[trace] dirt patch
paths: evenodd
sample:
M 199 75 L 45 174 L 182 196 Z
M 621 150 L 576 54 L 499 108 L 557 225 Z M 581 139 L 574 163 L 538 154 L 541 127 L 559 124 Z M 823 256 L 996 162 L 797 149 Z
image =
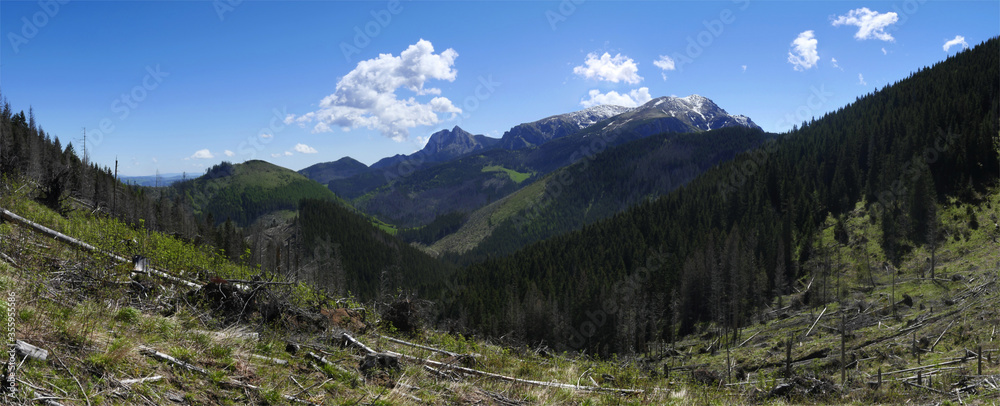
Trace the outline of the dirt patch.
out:
M 353 310 L 344 308 L 338 308 L 336 309 L 322 309 L 321 313 L 329 322 L 331 326 L 337 326 L 348 331 L 357 333 L 360 332 L 364 332 L 368 327 L 364 320 L 364 316 Z

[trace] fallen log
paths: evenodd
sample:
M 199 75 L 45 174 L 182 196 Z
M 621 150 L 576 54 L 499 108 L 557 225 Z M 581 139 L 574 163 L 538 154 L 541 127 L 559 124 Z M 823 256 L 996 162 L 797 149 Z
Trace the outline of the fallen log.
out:
M 811 332 L 815 327 L 816 325 L 823 316 L 827 310 L 829 308 L 825 306 L 821 313 L 817 318 L 803 337 L 803 338 L 808 337 Z
M 737 348 L 741 347 L 765 330 L 763 328 L 736 346 Z
M 353 376 L 353 373 L 339 366 L 312 352 L 308 352 L 306 355 L 310 358 L 321 364 L 329 366 L 343 373 L 348 374 Z
M 120 262 L 126 263 L 132 261 L 116 254 L 104 251 L 87 243 L 54 230 L 19 216 L 14 213 L 0 207 L 0 217 L 26 227 L 34 231 L 47 236 L 56 240 L 90 252 L 102 254 L 110 257 Z M 148 267 L 142 272 L 153 275 L 193 288 L 200 288 L 201 285 L 170 275 L 162 271 Z
M 472 369 L 435 361 L 415 357 L 390 351 L 385 353 L 386 354 L 410 361 L 415 363 L 433 367 L 442 370 L 450 370 L 476 376 L 486 377 L 504 381 L 546 387 L 550 387 L 582 391 L 620 393 L 625 394 L 641 394 L 645 391 L 637 389 L 630 389 L 608 388 L 592 386 L 584 386 L 555 382 L 540 381 L 523 379 Z M 356 347 L 364 350 L 370 354 L 376 354 L 378 353 L 358 341 L 345 332 L 342 336 L 345 341 Z
M 930 348 L 930 351 L 933 351 L 936 346 L 940 341 L 949 329 L 953 326 L 956 321 L 957 320 L 953 320 L 942 332 L 932 345 Z
M 158 381 L 163 379 L 163 377 L 159 375 L 143 378 L 130 379 L 122 380 L 118 381 L 122 384 L 128 385 L 138 383 L 153 382 Z
M 403 345 L 426 350 L 439 353 L 453 357 L 457 357 L 461 355 L 457 353 L 422 345 L 409 342 L 391 337 L 385 336 L 379 336 L 380 338 L 384 338 L 391 342 Z
M 18 267 L 18 266 L 15 260 L 7 255 L 7 254 L 0 252 L 0 259 L 8 263 L 12 266 L 16 268 Z
M 952 395 L 946 392 L 935 389 L 908 381 L 903 381 L 904 384 L 918 388 L 923 389 L 940 394 L 941 395 L 949 396 Z
M 15 340 L 15 351 L 19 354 L 25 357 L 40 361 L 45 361 L 48 356 L 48 351 L 27 343 L 20 340 Z
M 203 374 L 207 374 L 207 370 L 194 365 L 177 359 L 167 354 L 159 352 L 152 348 L 144 346 L 139 346 L 139 352 L 144 355 L 148 356 L 173 364 L 189 370 Z
M 920 370 L 924 370 L 942 366 L 965 362 L 965 359 L 957 359 L 955 360 L 942 362 L 940 363 L 929 365 L 904 369 L 895 371 L 887 372 L 882 374 L 883 376 L 887 375 L 891 375 L 900 373 L 911 372 Z
M 286 365 L 288 364 L 288 361 L 286 360 L 275 358 L 260 355 L 256 354 L 250 354 L 248 355 L 252 358 L 258 359 L 269 362 L 273 364 Z
M 341 336 L 342 342 L 350 345 L 360 349 L 367 354 L 377 354 L 377 352 L 354 338 L 347 333 L 343 333 Z
M 191 364 L 177 359 L 169 355 L 159 352 L 152 348 L 144 346 L 139 346 L 139 350 L 141 354 L 165 361 L 184 368 L 205 375 L 209 374 L 206 370 Z M 260 392 L 262 388 L 252 385 L 237 381 L 230 378 L 222 383 L 229 385 Z M 304 404 L 312 406 L 321 406 L 315 403 L 289 395 L 281 394 L 282 398 L 292 402 Z

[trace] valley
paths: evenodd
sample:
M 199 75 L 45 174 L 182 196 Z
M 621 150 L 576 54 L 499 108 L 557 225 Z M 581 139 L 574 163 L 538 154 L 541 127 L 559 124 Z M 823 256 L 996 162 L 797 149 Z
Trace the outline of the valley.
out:
M 998 6 L 983 2 L 884 12 L 834 3 L 770 4 L 648 3 L 519 3 L 503 9 L 491 2 L 386 4 L 370 11 L 354 2 L 214 4 L 209 24 L 192 14 L 186 38 L 175 28 L 192 4 L 83 4 L 57 15 L 6 3 L 2 7 L 48 17 L 33 35 L 2 49 L 6 76 L 0 99 L 0 333 L 8 355 L 0 369 L 0 405 L 476 405 L 996 404 L 1000 391 L 1000 36 L 980 17 Z M 129 46 L 106 40 L 109 74 L 82 61 L 80 74 L 52 74 L 32 61 L 66 51 L 67 23 L 80 24 L 84 15 L 137 31 Z M 137 52 L 158 81 L 128 84 L 114 57 L 135 62 Z M 91 105 L 122 84 L 129 109 L 108 116 Z M 970 33 L 938 41 L 948 16 L 965 22 Z M 100 124 L 76 137 L 65 130 L 97 114 Z M 785 13 L 818 28 L 806 29 L 774 17 Z M 136 44 L 161 37 L 159 29 L 186 41 Z M 154 12 L 125 22 L 125 10 Z M 820 102 L 802 89 L 828 89 Z

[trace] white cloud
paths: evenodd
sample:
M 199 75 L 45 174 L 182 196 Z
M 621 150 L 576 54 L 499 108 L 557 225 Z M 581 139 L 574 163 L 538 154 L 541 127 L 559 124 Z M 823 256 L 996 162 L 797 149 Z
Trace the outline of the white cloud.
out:
M 662 55 L 657 60 L 653 62 L 654 65 L 666 71 L 672 71 L 676 69 L 674 60 L 668 56 Z
M 313 154 L 318 152 L 317 150 L 309 146 L 304 144 L 299 143 L 294 146 L 294 150 L 301 153 L 306 154 Z
M 943 49 L 946 53 L 952 46 L 961 45 L 963 49 L 968 49 L 969 46 L 964 37 L 965 36 L 958 35 L 957 34 L 955 38 L 944 43 Z
M 800 71 L 814 67 L 819 59 L 817 48 L 818 41 L 814 37 L 814 32 L 811 30 L 801 32 L 792 43 L 793 49 L 789 51 L 788 58 L 788 62 L 792 64 L 795 70 Z
M 860 85 L 867 85 L 867 83 L 864 79 L 862 74 L 860 72 L 858 75 L 859 82 L 857 83 Z
M 285 151 L 281 153 L 274 153 L 270 154 L 272 158 L 276 158 L 284 156 L 291 156 L 294 154 L 290 151 Z
M 844 69 L 840 67 L 836 58 L 831 58 L 831 62 L 833 66 L 834 67 L 840 69 L 842 72 L 843 70 Z
M 607 52 L 599 57 L 594 53 L 588 54 L 584 65 L 574 67 L 573 73 L 588 79 L 593 78 L 603 81 L 607 81 L 616 83 L 621 82 L 632 84 L 637 84 L 644 79 L 637 74 L 638 68 L 634 60 L 620 54 L 612 57 Z
M 235 156 L 235 153 L 233 151 L 229 150 L 225 150 L 224 153 L 227 157 L 231 157 Z
M 883 55 L 887 55 L 887 50 L 883 47 L 882 46 L 881 50 L 883 54 Z
M 269 133 L 261 133 L 260 136 L 262 138 L 273 138 L 273 134 Z M 287 122 L 287 119 L 286 120 Z
M 389 54 L 381 54 L 376 58 L 359 62 L 356 67 L 337 82 L 335 92 L 321 100 L 319 110 L 296 117 L 292 116 L 285 117 L 285 122 L 295 121 L 301 124 L 316 122 L 312 132 L 329 132 L 335 126 L 345 130 L 362 127 L 376 130 L 400 142 L 408 137 L 410 128 L 433 125 L 443 121 L 438 113 L 451 113 L 452 118 L 463 111 L 454 106 L 448 98 L 436 97 L 424 104 L 413 96 L 403 99 L 398 98 L 396 92 L 402 87 L 416 96 L 440 95 L 441 89 L 424 87 L 429 80 L 454 81 L 458 73 L 453 66 L 458 53 L 450 48 L 436 55 L 432 43 L 422 39 L 396 56 Z
M 187 159 L 211 159 L 215 157 L 210 151 L 209 149 L 202 149 L 197 151 Z
M 271 154 L 270 154 L 272 158 L 277 158 L 282 156 L 282 154 L 280 153 L 273 153 Z
M 747 68 L 747 65 L 742 65 L 742 71 L 745 72 Z
M 831 22 L 833 26 L 846 25 L 857 26 L 860 30 L 853 36 L 859 40 L 865 40 L 874 38 L 885 41 L 894 41 L 894 38 L 884 29 L 898 21 L 898 16 L 896 12 L 879 13 L 864 7 L 858 9 L 852 10 L 846 15 L 839 16 Z
M 676 69 L 675 62 L 670 56 L 660 55 L 658 59 L 653 62 L 654 65 L 662 70 L 661 75 L 663 80 L 667 80 L 666 71 L 672 71 Z
M 588 91 L 589 99 L 583 99 L 580 104 L 586 108 L 598 105 L 608 104 L 629 107 L 636 107 L 645 103 L 652 99 L 646 86 L 641 88 L 632 90 L 628 93 L 624 94 L 620 94 L 615 91 L 610 91 L 602 94 L 599 90 L 595 89 Z

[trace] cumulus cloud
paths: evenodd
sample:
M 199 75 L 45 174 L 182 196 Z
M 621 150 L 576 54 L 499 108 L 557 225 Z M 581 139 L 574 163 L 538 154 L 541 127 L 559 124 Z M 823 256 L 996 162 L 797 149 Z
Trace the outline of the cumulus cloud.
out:
M 646 86 L 641 88 L 631 90 L 629 93 L 621 94 L 615 91 L 610 91 L 606 93 L 602 93 L 596 89 L 588 91 L 589 99 L 584 99 L 579 103 L 586 108 L 602 104 L 616 105 L 628 107 L 636 107 L 645 103 L 652 99 Z
M 225 150 L 224 153 L 227 157 L 231 157 L 235 156 L 235 153 L 233 151 L 229 150 Z
M 854 26 L 859 28 L 854 37 L 859 40 L 876 39 L 887 41 L 894 41 L 894 38 L 884 30 L 898 21 L 898 16 L 896 12 L 879 13 L 865 7 L 853 10 L 846 15 L 839 16 L 831 22 L 833 26 L 847 25 Z
M 653 62 L 654 65 L 666 71 L 671 71 L 675 70 L 675 63 L 673 59 L 668 56 L 661 55 L 657 60 Z
M 317 150 L 309 146 L 304 144 L 299 143 L 295 145 L 293 149 L 298 152 L 305 154 L 313 154 L 318 152 Z
M 961 45 L 963 49 L 968 49 L 969 46 L 964 37 L 965 36 L 958 35 L 957 34 L 955 38 L 944 43 L 943 49 L 946 53 L 952 46 Z
M 599 80 L 617 83 L 622 82 L 633 84 L 641 82 L 643 78 L 637 74 L 638 68 L 634 60 L 620 54 L 611 57 L 609 53 L 606 52 L 598 58 L 597 53 L 589 53 L 585 61 L 584 65 L 574 67 L 573 73 L 588 79 L 594 78 Z
M 860 72 L 858 75 L 859 82 L 857 83 L 860 85 L 867 85 L 867 83 L 864 79 L 862 74 Z
M 676 69 L 675 62 L 670 56 L 661 55 L 658 59 L 653 62 L 654 66 L 658 67 L 662 70 L 661 74 L 664 80 L 668 79 L 667 78 L 665 71 L 672 71 Z
M 815 39 L 813 30 L 808 30 L 799 34 L 795 40 L 791 44 L 793 48 L 788 52 L 788 62 L 792 64 L 795 70 L 800 71 L 814 67 L 819 59 L 817 48 L 818 40 Z
M 210 151 L 209 149 L 202 149 L 197 151 L 188 158 L 186 159 L 211 159 L 215 157 Z
M 334 126 L 346 130 L 363 127 L 380 131 L 384 135 L 401 142 L 408 137 L 410 128 L 433 125 L 442 122 L 441 114 L 451 114 L 452 118 L 463 111 L 446 98 L 438 96 L 425 103 L 412 96 L 401 100 L 396 93 L 401 87 L 416 96 L 441 95 L 440 89 L 425 86 L 428 81 L 437 80 L 454 81 L 458 72 L 452 67 L 459 53 L 450 48 L 436 54 L 431 42 L 422 39 L 397 55 L 381 54 L 376 58 L 359 62 L 356 67 L 337 82 L 335 92 L 321 100 L 319 110 L 298 116 L 286 116 L 285 122 L 297 122 L 301 125 L 315 122 L 312 132 L 330 132 Z

